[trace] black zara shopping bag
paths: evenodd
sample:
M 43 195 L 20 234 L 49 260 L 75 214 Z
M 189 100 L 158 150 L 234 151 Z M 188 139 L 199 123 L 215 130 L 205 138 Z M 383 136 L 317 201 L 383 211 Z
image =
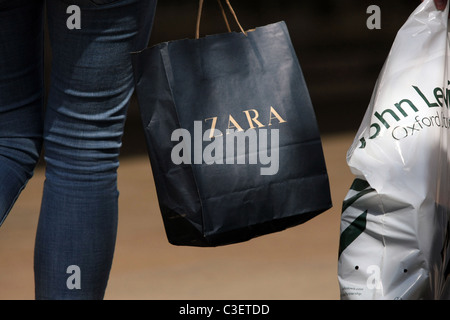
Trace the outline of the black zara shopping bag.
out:
M 145 132 L 147 145 L 160 207 L 168 239 L 171 244 L 193 246 L 217 246 L 240 242 L 301 224 L 330 208 L 331 202 L 328 177 L 317 123 L 303 75 L 284 22 L 279 22 L 245 32 L 232 32 L 197 38 L 162 43 L 132 55 L 137 96 Z

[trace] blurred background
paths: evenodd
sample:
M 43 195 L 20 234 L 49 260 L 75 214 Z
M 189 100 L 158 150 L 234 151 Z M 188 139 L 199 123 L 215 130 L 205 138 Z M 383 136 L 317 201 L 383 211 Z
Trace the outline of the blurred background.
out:
M 232 4 L 244 28 L 249 29 L 282 20 L 286 22 L 309 88 L 323 140 L 324 151 L 330 180 L 333 208 L 303 225 L 236 245 L 210 249 L 177 247 L 168 244 L 159 210 L 136 99 L 132 99 L 124 137 L 119 174 L 119 228 L 114 262 L 105 299 L 233 299 L 334 300 L 340 298 L 337 275 L 337 257 L 340 229 L 340 208 L 353 178 L 346 163 L 346 153 L 360 124 L 371 97 L 376 80 L 398 30 L 416 7 L 420 4 L 420 0 L 322 0 L 318 1 L 292 0 L 271 1 L 231 0 Z M 33 250 L 44 177 L 44 164 L 42 163 L 23 192 L 0 231 L 0 299 L 34 299 Z M 198 0 L 159 0 L 150 46 L 161 42 L 194 37 Z M 216 1 L 205 1 L 201 35 L 225 32 L 226 28 Z M 366 11 L 370 5 L 377 5 L 381 10 L 381 29 L 369 30 L 365 24 L 370 15 Z M 52 54 L 47 50 L 47 66 Z

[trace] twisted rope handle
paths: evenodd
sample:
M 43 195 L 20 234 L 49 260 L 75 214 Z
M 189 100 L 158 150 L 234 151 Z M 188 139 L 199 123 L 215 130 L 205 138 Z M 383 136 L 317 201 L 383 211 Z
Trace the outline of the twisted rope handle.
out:
M 200 35 L 200 25 L 203 8 L 204 0 L 200 0 L 199 3 L 198 14 L 197 18 L 196 31 L 196 36 L 195 34 L 196 39 L 199 39 Z M 246 36 L 247 36 L 247 34 L 244 30 L 240 23 L 234 10 L 229 0 L 225 0 L 231 13 L 233 16 L 242 33 Z M 217 0 L 218 3 L 220 8 L 225 22 L 228 30 L 228 32 L 232 32 L 224 9 L 222 5 L 221 0 Z

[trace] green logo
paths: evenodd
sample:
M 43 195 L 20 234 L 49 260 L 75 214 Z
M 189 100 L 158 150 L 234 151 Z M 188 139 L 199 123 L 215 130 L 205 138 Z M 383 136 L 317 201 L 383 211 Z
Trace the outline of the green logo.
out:
M 338 257 L 340 257 L 341 253 L 355 240 L 364 232 L 366 228 L 367 216 L 368 211 L 366 210 L 360 215 L 342 232 L 340 237 L 339 252 Z M 375 191 L 375 189 L 371 188 L 368 182 L 364 180 L 360 179 L 355 179 L 350 189 L 359 192 L 348 199 L 344 200 L 343 205 L 342 212 L 344 212 L 354 203 L 363 196 L 370 193 Z

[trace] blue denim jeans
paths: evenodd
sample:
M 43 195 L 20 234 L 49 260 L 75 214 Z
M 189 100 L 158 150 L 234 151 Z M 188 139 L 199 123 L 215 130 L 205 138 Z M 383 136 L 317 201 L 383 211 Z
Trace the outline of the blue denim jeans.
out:
M 0 0 L 0 225 L 4 221 L 21 191 L 32 176 L 43 146 L 46 169 L 46 177 L 36 238 L 34 262 L 36 299 L 103 299 L 113 258 L 117 228 L 118 206 L 117 173 L 119 152 L 129 100 L 135 88 L 129 53 L 147 47 L 157 0 Z M 44 65 L 44 12 L 46 6 L 52 58 L 48 99 L 45 105 Z M 75 4 L 80 10 L 78 16 L 67 8 Z M 79 21 L 79 28 L 73 28 L 72 21 Z

